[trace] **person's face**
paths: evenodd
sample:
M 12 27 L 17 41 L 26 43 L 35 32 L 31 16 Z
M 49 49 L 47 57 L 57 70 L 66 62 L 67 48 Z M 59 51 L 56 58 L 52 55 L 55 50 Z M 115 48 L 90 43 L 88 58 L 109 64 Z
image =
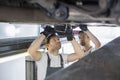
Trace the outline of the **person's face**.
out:
M 90 40 L 86 33 L 79 33 L 79 40 L 81 45 L 84 46 L 88 44 L 89 44 Z
M 58 49 L 57 50 L 61 48 L 61 45 L 60 40 L 58 36 L 54 36 L 50 38 L 50 43 L 49 41 L 48 47 L 49 47 L 54 50 L 54 49 Z

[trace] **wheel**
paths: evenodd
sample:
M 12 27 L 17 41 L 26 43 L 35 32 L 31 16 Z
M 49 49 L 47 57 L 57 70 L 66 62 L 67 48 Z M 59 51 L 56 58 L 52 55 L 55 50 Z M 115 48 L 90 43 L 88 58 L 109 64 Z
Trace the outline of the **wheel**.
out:
M 68 18 L 69 14 L 69 10 L 67 6 L 60 4 L 59 5 L 57 8 L 53 9 L 49 12 L 49 16 L 50 16 L 58 20 L 64 20 Z

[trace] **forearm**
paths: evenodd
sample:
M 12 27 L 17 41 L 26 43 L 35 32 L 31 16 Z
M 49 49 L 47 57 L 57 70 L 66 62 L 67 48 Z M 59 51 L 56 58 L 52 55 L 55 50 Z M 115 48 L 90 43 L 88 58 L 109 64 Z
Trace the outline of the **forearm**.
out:
M 89 36 L 89 37 L 91 41 L 95 44 L 95 48 L 99 48 L 101 44 L 99 40 L 96 38 L 98 37 L 96 37 L 88 30 L 84 32 Z
M 42 33 L 38 38 L 34 40 L 28 49 L 29 53 L 35 53 L 40 47 L 42 43 L 45 38 L 45 37 Z
M 71 42 L 72 43 L 75 54 L 79 56 L 80 57 L 82 57 L 83 53 L 84 53 L 80 46 L 74 38 Z

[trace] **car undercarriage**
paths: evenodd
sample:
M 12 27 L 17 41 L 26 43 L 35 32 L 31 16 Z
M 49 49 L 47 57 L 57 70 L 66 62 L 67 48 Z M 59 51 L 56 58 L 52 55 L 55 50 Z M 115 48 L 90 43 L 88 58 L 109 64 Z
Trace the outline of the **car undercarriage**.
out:
M 37 23 L 48 22 L 101 22 L 108 23 L 119 24 L 120 22 L 120 1 L 118 0 L 68 0 L 70 1 L 66 0 L 0 0 L 0 7 L 1 5 L 0 12 L 1 12 L 0 15 L 1 18 L 0 21 L 13 22 L 33 22 Z M 8 13 L 9 11 L 9 15 Z

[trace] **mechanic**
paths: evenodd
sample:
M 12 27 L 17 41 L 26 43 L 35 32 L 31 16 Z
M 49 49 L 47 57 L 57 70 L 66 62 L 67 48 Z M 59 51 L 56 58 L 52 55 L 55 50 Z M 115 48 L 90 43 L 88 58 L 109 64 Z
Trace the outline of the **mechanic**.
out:
M 59 70 L 64 67 L 64 64 L 80 59 L 83 55 L 84 51 L 82 50 L 80 46 L 77 42 L 73 36 L 71 27 L 69 26 L 67 26 L 67 29 L 65 33 L 66 36 L 68 41 L 70 41 L 73 47 L 74 51 L 74 53 L 67 54 L 63 53 L 61 54 L 60 55 L 59 50 L 61 47 L 61 43 L 59 38 L 55 33 L 54 27 L 53 29 L 51 26 L 46 26 L 44 30 L 36 40 L 34 40 L 28 49 L 28 52 L 32 59 L 36 61 L 37 69 L 37 79 L 39 80 L 43 80 L 48 76 L 53 73 Z M 44 40 L 46 40 L 46 45 L 45 43 L 47 50 L 48 51 L 44 53 L 44 52 L 39 51 L 39 48 Z
M 84 24 L 80 25 L 79 26 L 81 30 L 81 32 L 80 30 L 78 34 L 79 40 L 80 45 L 85 53 L 84 52 L 84 56 L 92 52 L 100 47 L 101 45 L 100 41 L 88 30 L 87 25 Z M 94 47 L 90 45 L 90 41 L 92 41 L 94 43 L 95 47 L 93 48 Z

